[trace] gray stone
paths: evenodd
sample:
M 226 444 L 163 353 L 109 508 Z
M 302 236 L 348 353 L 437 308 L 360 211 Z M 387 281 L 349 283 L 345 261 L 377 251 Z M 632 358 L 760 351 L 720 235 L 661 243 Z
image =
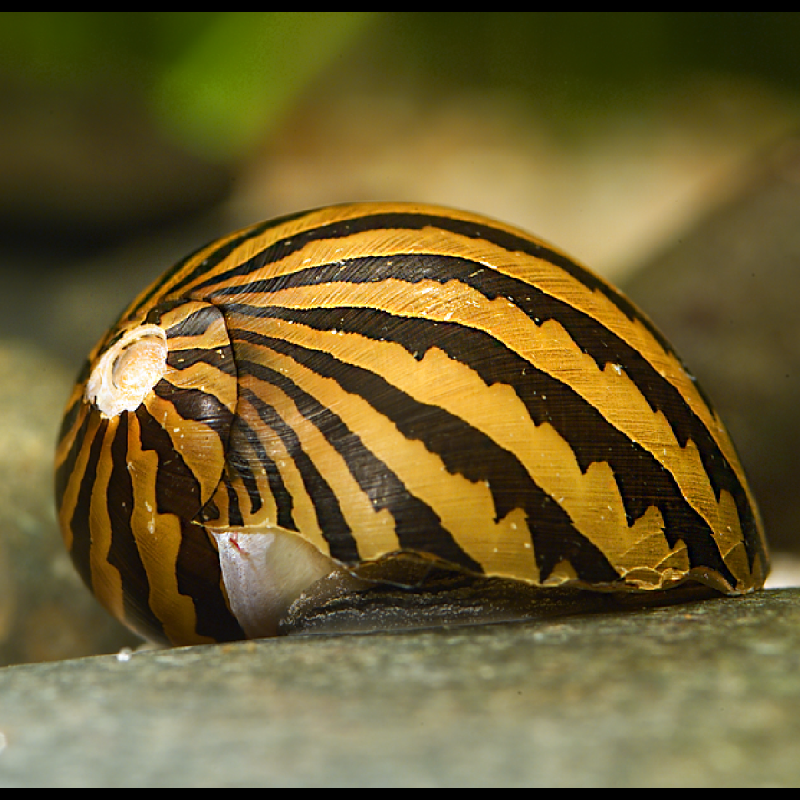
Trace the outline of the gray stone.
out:
M 678 606 L 532 622 L 367 635 L 314 635 L 14 666 L 0 670 L 0 783 L 4 786 L 540 786 L 787 786 L 800 784 L 800 590 L 786 589 Z

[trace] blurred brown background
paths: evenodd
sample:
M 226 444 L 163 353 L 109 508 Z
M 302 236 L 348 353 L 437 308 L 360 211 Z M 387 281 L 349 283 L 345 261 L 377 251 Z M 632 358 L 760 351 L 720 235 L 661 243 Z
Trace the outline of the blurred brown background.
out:
M 800 389 L 800 327 L 794 307 L 800 276 L 800 154 L 795 136 L 800 115 L 800 16 L 793 13 L 536 13 L 12 12 L 0 14 L 0 307 L 0 547 L 0 663 L 54 658 L 112 649 L 129 641 L 79 587 L 60 548 L 52 506 L 52 451 L 62 405 L 81 359 L 131 297 L 179 257 L 211 238 L 256 220 L 326 203 L 376 199 L 421 200 L 466 208 L 518 224 L 555 243 L 623 287 L 661 326 L 713 398 L 730 428 L 752 480 L 774 549 L 800 552 L 800 503 L 796 490 L 800 428 L 795 413 Z

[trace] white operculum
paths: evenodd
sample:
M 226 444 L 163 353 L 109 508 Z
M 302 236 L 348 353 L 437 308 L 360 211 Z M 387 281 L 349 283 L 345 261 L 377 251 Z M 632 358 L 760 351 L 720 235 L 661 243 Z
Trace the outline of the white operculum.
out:
M 292 603 L 312 584 L 338 569 L 336 563 L 298 535 L 281 529 L 269 529 L 256 532 L 226 531 L 213 533 L 218 547 L 223 580 L 228 596 L 230 607 L 248 638 L 257 638 L 277 635 L 279 623 Z

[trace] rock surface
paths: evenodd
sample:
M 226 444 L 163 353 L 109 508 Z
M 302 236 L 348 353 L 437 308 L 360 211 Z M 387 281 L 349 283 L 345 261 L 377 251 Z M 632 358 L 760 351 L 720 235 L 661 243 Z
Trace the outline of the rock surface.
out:
M 305 636 L 7 667 L 0 671 L 0 786 L 463 786 L 788 786 L 800 784 L 800 590 L 788 589 L 667 608 L 539 622 L 368 635 Z

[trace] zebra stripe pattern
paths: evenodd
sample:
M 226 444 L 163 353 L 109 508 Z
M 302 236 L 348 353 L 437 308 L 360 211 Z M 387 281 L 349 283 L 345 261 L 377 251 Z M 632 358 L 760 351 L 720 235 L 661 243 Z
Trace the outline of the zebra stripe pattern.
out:
M 255 630 L 240 600 L 253 587 L 237 585 L 223 552 L 236 557 L 251 534 L 276 534 L 313 560 L 312 576 L 288 588 L 280 609 L 322 574 L 412 552 L 472 573 L 546 586 L 569 583 L 606 590 L 660 590 L 694 580 L 726 593 L 743 593 L 763 585 L 769 559 L 757 512 L 729 436 L 697 384 L 653 325 L 617 291 L 555 249 L 523 232 L 469 213 L 409 204 L 358 204 L 322 209 L 255 225 L 204 247 L 172 268 L 133 303 L 91 355 L 67 406 L 58 449 L 56 483 L 60 520 L 68 549 L 84 581 L 114 615 L 147 637 L 177 644 L 243 638 Z M 108 406 L 100 383 L 125 396 Z

